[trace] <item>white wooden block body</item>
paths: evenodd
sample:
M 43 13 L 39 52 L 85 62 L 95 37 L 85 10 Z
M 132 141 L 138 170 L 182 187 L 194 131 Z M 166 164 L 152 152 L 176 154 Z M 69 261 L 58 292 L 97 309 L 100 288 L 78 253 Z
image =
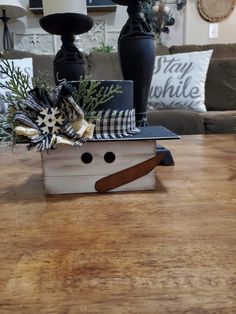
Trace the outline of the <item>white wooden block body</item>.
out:
M 77 148 L 61 145 L 55 150 L 48 153 L 42 152 L 42 164 L 43 168 L 45 189 L 48 194 L 84 193 L 96 192 L 95 187 L 96 181 L 104 177 L 142 162 L 156 155 L 156 140 L 140 140 L 138 141 L 120 141 L 98 142 L 87 142 L 81 148 Z M 155 190 L 155 172 L 153 169 L 149 174 L 113 190 L 112 191 Z M 115 156 L 114 162 L 108 163 L 103 159 L 106 152 L 112 152 Z M 85 153 L 90 153 L 93 161 L 87 164 L 82 161 L 81 156 Z

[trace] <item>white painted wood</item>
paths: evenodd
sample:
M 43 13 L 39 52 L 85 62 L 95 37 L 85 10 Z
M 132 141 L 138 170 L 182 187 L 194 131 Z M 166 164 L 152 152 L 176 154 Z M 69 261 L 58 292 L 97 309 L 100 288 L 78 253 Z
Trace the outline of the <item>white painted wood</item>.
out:
M 99 174 L 107 175 L 126 168 L 128 164 L 130 167 L 144 161 L 154 155 L 155 155 L 155 150 L 156 142 L 152 140 L 152 141 L 122 142 L 87 143 L 80 148 L 76 148 L 65 146 L 57 146 L 59 148 L 49 153 L 44 152 L 42 155 L 43 163 L 43 168 L 45 175 L 50 176 L 96 175 L 101 175 Z M 115 161 L 112 163 L 107 163 L 104 159 L 104 154 L 108 152 L 113 152 L 116 157 Z M 82 154 L 89 152 L 93 157 L 93 161 L 88 164 L 83 163 L 81 159 Z
M 53 158 L 53 159 L 62 158 L 68 158 L 68 156 L 72 157 L 73 156 L 80 155 L 85 152 L 89 152 L 95 156 L 103 156 L 104 152 L 111 151 L 120 156 L 122 155 L 128 156 L 126 155 L 155 154 L 156 142 L 155 140 L 140 140 L 138 141 L 125 141 L 93 142 L 88 142 L 79 148 L 71 147 L 67 145 L 58 145 L 57 149 L 49 151 L 49 153 L 43 152 L 42 156 L 43 160 L 47 160 Z
M 81 161 L 80 156 L 77 158 L 63 159 L 55 161 L 56 160 L 48 160 L 44 162 L 44 173 L 47 173 L 48 176 L 64 176 L 87 175 L 107 175 L 127 168 L 127 164 L 130 167 L 142 162 L 150 158 L 150 154 L 134 156 L 118 156 L 115 161 L 116 162 L 110 163 L 106 162 L 103 157 L 95 157 L 91 163 L 85 164 Z
M 146 160 L 154 156 L 156 147 L 156 140 L 141 141 L 97 142 L 88 142 L 79 148 L 75 148 L 67 146 L 60 146 L 55 150 L 49 153 L 43 152 L 42 155 L 42 163 L 46 192 L 50 194 L 79 193 L 96 192 L 94 187 L 97 180 L 121 170 L 128 168 Z M 122 186 L 114 190 L 115 191 L 152 190 L 155 189 L 155 174 L 153 172 L 132 182 Z M 107 163 L 104 159 L 104 154 L 108 152 L 113 152 L 116 157 L 115 161 L 112 163 Z M 81 156 L 86 152 L 91 154 L 93 157 L 93 161 L 88 164 L 82 163 Z
M 81 193 L 92 193 L 96 192 L 94 185 L 95 186 L 96 181 L 104 177 L 105 176 L 84 176 L 73 176 L 65 177 L 67 176 L 59 177 L 44 177 L 44 181 L 46 193 L 51 194 L 58 194 Z M 152 172 L 147 175 L 134 181 L 124 185 L 109 192 L 125 191 L 148 190 L 155 190 L 156 181 L 155 172 Z

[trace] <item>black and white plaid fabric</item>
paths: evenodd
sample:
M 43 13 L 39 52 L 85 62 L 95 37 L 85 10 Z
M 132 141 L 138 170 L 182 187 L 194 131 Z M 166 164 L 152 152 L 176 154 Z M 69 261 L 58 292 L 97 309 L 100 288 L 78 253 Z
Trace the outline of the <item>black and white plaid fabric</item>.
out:
M 95 129 L 93 137 L 95 139 L 105 139 L 120 138 L 128 136 L 140 132 L 140 130 L 136 127 L 135 122 L 135 110 L 133 109 L 131 110 L 113 110 L 100 111 L 96 113 Z

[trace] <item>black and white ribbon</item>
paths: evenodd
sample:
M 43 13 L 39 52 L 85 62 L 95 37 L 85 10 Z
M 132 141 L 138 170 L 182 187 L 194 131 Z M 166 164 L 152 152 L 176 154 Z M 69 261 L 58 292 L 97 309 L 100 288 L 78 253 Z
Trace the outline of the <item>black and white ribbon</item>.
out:
M 131 110 L 113 110 L 100 111 L 96 113 L 95 128 L 93 138 L 96 139 L 107 139 L 127 137 L 128 136 L 140 132 L 140 130 L 136 127 L 135 122 L 135 110 L 133 109 Z

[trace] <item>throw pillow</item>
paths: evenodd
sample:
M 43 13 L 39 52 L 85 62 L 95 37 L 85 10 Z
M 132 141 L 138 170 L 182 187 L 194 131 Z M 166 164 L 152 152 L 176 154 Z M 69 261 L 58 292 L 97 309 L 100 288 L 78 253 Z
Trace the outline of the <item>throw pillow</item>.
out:
M 199 112 L 206 112 L 205 101 L 205 85 L 206 77 L 210 60 L 213 50 L 212 50 L 198 52 L 182 53 L 170 55 L 158 56 L 156 58 L 153 76 L 148 101 L 149 109 L 184 109 Z
M 87 63 L 88 67 L 88 75 L 90 75 L 96 80 L 122 80 L 122 76 L 121 69 L 119 64 L 119 60 L 118 53 L 113 52 L 109 53 L 100 52 L 92 51 L 86 58 Z
M 27 75 L 31 78 L 33 78 L 33 69 L 32 58 L 25 58 L 23 59 L 9 59 L 10 62 L 13 62 L 14 66 L 14 68 L 19 68 L 23 73 Z M 7 104 L 1 99 L 0 100 L 0 113 L 2 113 L 6 112 L 7 108 Z M 4 74 L 1 72 L 1 68 L 0 71 L 0 80 L 3 85 L 4 83 L 8 81 L 8 77 Z M 7 88 L 4 88 L 0 87 L 0 95 L 5 95 L 10 92 L 9 91 Z M 2 65 L 4 66 L 0 60 L 0 66 Z
M 212 58 L 210 64 L 209 69 L 207 74 L 206 85 L 206 102 L 205 100 L 207 110 L 224 111 L 232 110 L 236 110 L 236 58 Z

